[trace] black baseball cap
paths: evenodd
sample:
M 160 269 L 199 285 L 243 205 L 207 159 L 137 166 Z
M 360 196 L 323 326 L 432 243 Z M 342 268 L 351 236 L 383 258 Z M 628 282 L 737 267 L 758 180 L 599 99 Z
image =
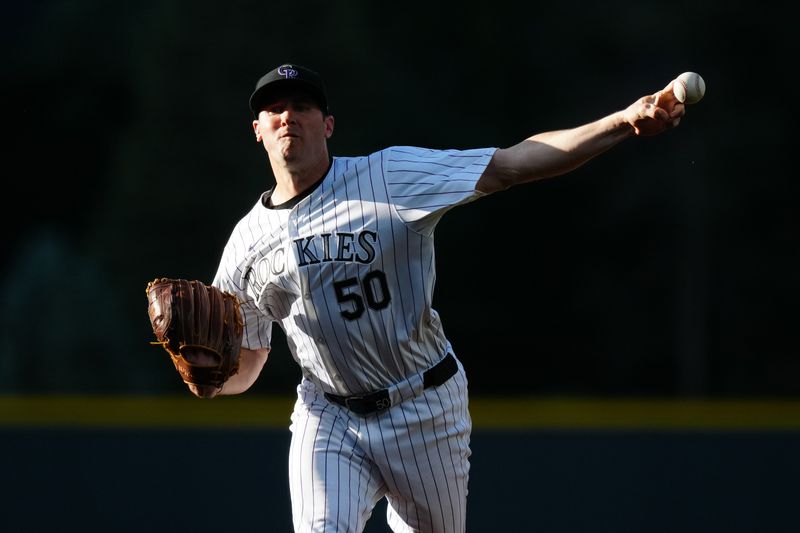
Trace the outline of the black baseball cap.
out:
M 327 94 L 322 78 L 317 72 L 302 66 L 293 64 L 283 64 L 264 75 L 258 81 L 249 101 L 250 109 L 257 118 L 259 111 L 277 94 L 297 90 L 309 92 L 325 115 L 329 114 Z

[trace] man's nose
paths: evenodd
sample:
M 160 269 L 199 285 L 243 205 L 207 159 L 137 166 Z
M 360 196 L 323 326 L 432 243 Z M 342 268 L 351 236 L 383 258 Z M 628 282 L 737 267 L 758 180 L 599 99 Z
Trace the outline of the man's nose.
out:
M 286 123 L 287 124 L 295 122 L 295 115 L 294 111 L 289 106 L 280 114 L 282 123 Z

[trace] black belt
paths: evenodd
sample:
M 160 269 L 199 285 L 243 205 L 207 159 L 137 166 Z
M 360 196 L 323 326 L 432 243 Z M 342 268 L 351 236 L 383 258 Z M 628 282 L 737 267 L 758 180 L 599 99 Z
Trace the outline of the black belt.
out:
M 345 407 L 359 415 L 365 415 L 381 411 L 388 408 L 392 405 L 387 388 L 360 396 L 341 396 L 325 392 L 325 397 L 329 400 Z M 458 366 L 453 354 L 449 354 L 438 363 L 423 373 L 423 385 L 425 389 L 441 385 L 451 378 L 458 371 Z

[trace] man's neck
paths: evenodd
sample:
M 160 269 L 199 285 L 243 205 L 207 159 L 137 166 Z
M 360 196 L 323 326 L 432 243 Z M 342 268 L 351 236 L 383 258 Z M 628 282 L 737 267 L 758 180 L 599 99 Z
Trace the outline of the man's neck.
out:
M 324 177 L 330 166 L 330 157 L 326 155 L 325 159 L 321 158 L 310 165 L 306 167 L 294 167 L 291 165 L 272 165 L 272 169 L 276 180 L 276 185 L 271 196 L 272 203 L 276 205 L 281 204 L 301 194 L 307 189 L 315 184 Z

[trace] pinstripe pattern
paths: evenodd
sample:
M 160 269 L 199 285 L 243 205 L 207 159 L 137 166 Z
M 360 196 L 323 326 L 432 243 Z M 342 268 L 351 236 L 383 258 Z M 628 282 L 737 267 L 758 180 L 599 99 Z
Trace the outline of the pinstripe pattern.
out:
M 441 387 L 422 391 L 422 374 L 452 349 L 432 303 L 435 280 L 434 228 L 445 211 L 481 196 L 474 188 L 495 150 L 446 151 L 394 146 L 366 157 L 336 158 L 319 186 L 290 209 L 267 209 L 260 200 L 235 228 L 225 249 L 213 285 L 235 293 L 243 303 L 245 319 L 244 347 L 255 349 L 270 346 L 272 322 L 278 323 L 286 335 L 291 353 L 302 369 L 303 375 L 293 416 L 290 478 L 296 531 L 361 531 L 376 501 L 385 495 L 390 503 L 387 520 L 395 531 L 464 531 L 470 421 L 466 406 L 466 380 L 462 371 Z M 381 414 L 355 418 L 344 408 L 328 402 L 322 394 L 356 395 L 388 387 L 394 406 Z

